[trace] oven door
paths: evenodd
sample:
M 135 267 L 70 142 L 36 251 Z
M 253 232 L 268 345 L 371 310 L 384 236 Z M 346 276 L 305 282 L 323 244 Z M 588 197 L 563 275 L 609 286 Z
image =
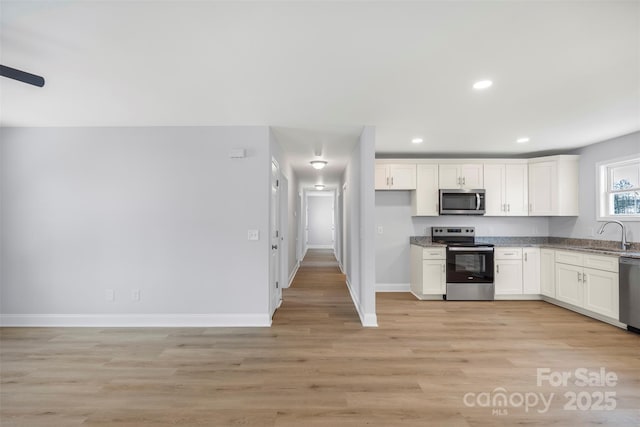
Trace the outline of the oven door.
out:
M 447 261 L 446 278 L 447 283 L 493 283 L 494 279 L 494 247 L 460 247 L 454 246 L 447 248 Z

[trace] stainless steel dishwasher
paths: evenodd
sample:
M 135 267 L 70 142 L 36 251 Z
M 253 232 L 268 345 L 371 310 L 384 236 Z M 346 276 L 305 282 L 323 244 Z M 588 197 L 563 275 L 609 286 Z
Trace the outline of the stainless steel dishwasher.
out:
M 640 334 L 640 259 L 621 257 L 619 261 L 619 321 L 627 325 L 629 330 Z

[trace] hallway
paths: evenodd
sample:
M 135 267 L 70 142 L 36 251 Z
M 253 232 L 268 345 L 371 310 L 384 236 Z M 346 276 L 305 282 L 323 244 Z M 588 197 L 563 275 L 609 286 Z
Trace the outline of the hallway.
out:
M 284 325 L 317 325 L 321 319 L 325 329 L 331 325 L 352 327 L 357 330 L 361 327 L 359 318 L 348 291 L 345 276 L 340 270 L 332 250 L 324 249 L 309 249 L 303 260 L 291 286 L 283 290 L 283 304 L 276 312 L 273 318 L 273 327 Z

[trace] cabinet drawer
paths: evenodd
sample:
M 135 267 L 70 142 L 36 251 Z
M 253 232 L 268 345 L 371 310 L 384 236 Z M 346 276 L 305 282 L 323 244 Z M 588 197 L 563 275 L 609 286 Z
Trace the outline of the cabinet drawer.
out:
M 445 248 L 443 247 L 434 247 L 430 248 L 424 248 L 423 251 L 423 259 L 445 259 L 446 257 Z
M 559 263 L 569 264 L 572 265 L 583 266 L 583 254 L 579 252 L 560 251 L 558 250 L 555 255 L 555 261 Z
M 618 273 L 618 257 L 607 256 L 603 255 L 598 255 L 584 254 L 583 257 L 584 262 L 584 266 L 589 268 L 608 271 Z
M 495 248 L 495 259 L 500 260 L 518 259 L 522 259 L 522 248 L 504 247 L 500 248 Z

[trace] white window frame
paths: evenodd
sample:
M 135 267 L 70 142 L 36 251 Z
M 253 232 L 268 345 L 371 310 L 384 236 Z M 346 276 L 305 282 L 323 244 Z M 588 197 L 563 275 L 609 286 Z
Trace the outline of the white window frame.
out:
M 623 221 L 640 221 L 640 214 L 628 215 L 610 215 L 609 211 L 610 177 L 608 172 L 610 167 L 617 167 L 633 163 L 640 161 L 640 154 L 604 161 L 596 164 L 596 212 L 598 221 L 616 220 Z M 637 190 L 634 187 L 631 191 Z

